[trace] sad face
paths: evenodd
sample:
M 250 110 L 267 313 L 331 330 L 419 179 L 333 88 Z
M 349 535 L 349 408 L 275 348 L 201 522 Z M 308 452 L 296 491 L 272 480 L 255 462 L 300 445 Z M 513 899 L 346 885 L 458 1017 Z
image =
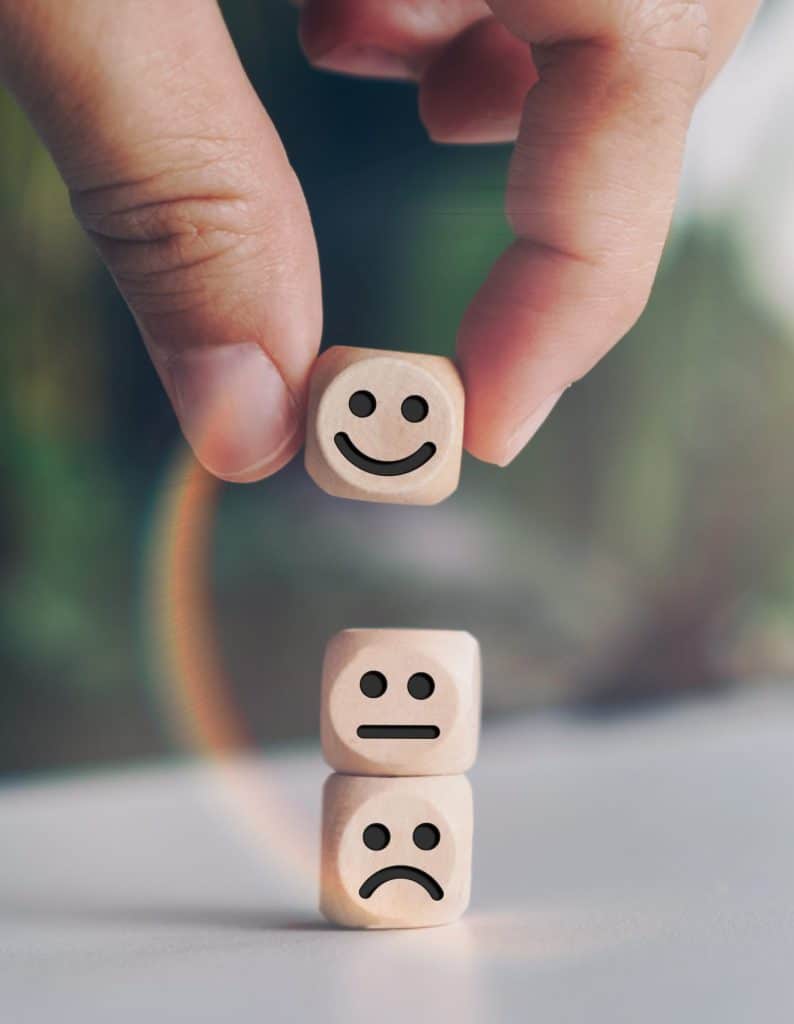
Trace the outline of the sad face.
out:
M 479 728 L 480 694 L 480 663 L 478 642 L 469 634 L 461 631 L 356 629 L 343 631 L 329 641 L 323 668 L 321 733 L 325 758 L 335 770 L 360 774 L 415 775 L 453 774 L 466 771 L 475 758 Z
M 330 349 L 319 359 L 312 378 L 305 464 L 310 474 L 323 489 L 338 496 L 386 502 L 432 504 L 451 493 L 457 485 L 462 448 L 463 392 L 457 372 L 450 361 L 437 357 L 343 348 Z
M 472 820 L 471 788 L 465 776 L 388 779 L 333 775 L 326 782 L 323 801 L 323 860 L 320 907 L 330 920 L 356 927 L 417 927 L 448 922 L 458 917 L 469 903 Z

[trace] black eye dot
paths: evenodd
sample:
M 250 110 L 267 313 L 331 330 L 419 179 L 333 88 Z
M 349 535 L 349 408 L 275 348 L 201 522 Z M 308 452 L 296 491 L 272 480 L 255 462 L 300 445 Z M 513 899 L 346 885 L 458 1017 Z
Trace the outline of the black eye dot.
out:
M 408 690 L 411 696 L 418 700 L 424 700 L 430 697 L 436 687 L 433 678 L 428 674 L 423 672 L 413 673 L 409 679 L 407 685 Z
M 382 673 L 372 670 L 363 674 L 360 680 L 360 688 L 362 693 L 369 698 L 377 698 L 381 696 L 385 693 L 387 686 L 387 682 L 386 678 Z
M 420 396 L 415 395 L 407 397 L 402 403 L 401 411 L 404 418 L 410 422 L 419 422 L 425 419 L 429 410 L 428 404 L 425 399 Z
M 350 397 L 348 405 L 350 410 L 355 416 L 363 418 L 370 416 L 375 411 L 376 405 L 376 401 L 373 395 L 369 391 L 361 390 L 356 392 Z
M 440 833 L 438 829 L 435 825 L 426 822 L 419 825 L 414 829 L 413 836 L 413 840 L 416 846 L 423 850 L 430 850 L 435 848 L 438 844 L 440 840 Z
M 388 844 L 390 840 L 390 833 L 388 829 L 385 825 L 378 823 L 372 823 L 365 828 L 362 835 L 363 842 L 368 849 L 375 851 L 379 851 L 385 848 Z M 433 826 L 428 827 L 433 828 Z

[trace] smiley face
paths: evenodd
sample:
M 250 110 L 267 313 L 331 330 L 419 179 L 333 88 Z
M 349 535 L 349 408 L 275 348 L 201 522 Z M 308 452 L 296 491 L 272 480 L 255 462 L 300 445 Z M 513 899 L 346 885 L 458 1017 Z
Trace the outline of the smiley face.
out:
M 480 680 L 478 643 L 470 634 L 458 631 L 411 630 L 358 630 L 345 630 L 329 641 L 323 669 L 321 732 L 326 761 L 336 770 L 361 774 L 417 775 L 450 774 L 466 771 L 475 758 L 479 727 Z
M 334 443 L 341 454 L 350 464 L 364 472 L 380 476 L 399 476 L 416 472 L 428 463 L 437 453 L 437 445 L 430 441 L 425 441 L 409 455 L 395 459 L 377 459 L 365 453 L 354 444 L 347 432 L 339 431 L 334 436 Z M 377 400 L 370 391 L 358 390 L 351 395 L 348 404 L 351 413 L 358 418 L 364 419 L 373 415 L 377 407 Z M 421 395 L 410 395 L 403 400 L 400 410 L 402 417 L 409 422 L 418 423 L 426 419 L 429 412 L 428 402 Z
M 319 360 L 312 377 L 306 452 L 306 468 L 318 484 L 331 494 L 367 500 L 427 504 L 439 501 L 457 487 L 462 447 L 463 393 L 459 377 L 451 361 L 437 357 L 342 348 L 328 350 Z
M 472 817 L 471 788 L 465 776 L 443 776 L 424 778 L 385 778 L 332 775 L 326 782 L 323 799 L 323 859 L 320 906 L 331 921 L 361 927 L 413 927 L 443 923 L 459 916 L 469 902 Z

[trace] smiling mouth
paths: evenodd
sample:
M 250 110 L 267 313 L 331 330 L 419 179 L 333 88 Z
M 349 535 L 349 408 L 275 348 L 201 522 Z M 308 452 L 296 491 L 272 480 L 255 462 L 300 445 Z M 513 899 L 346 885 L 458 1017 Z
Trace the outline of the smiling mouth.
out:
M 416 867 L 395 865 L 381 869 L 368 877 L 361 886 L 359 890 L 359 896 L 363 899 L 369 899 L 378 888 L 386 882 L 398 879 L 404 879 L 409 880 L 424 888 L 434 901 L 440 901 L 444 895 L 443 890 L 436 880 L 429 874 Z
M 413 739 L 436 739 L 440 734 L 440 729 L 434 725 L 360 725 L 357 729 L 357 737 L 364 739 L 394 739 L 398 738 Z
M 343 432 L 338 432 L 334 437 L 335 445 L 346 460 L 357 468 L 368 473 L 381 476 L 400 476 L 414 471 L 425 465 L 436 453 L 436 446 L 430 442 L 425 442 L 412 454 L 402 459 L 387 461 L 375 459 L 368 456 L 355 446 L 348 435 Z

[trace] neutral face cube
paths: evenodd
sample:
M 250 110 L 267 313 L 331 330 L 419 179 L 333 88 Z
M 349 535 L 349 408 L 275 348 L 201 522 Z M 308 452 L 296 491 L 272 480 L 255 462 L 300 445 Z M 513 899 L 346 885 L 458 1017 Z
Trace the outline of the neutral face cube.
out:
M 465 772 L 476 757 L 480 716 L 480 646 L 469 633 L 460 631 L 397 629 L 349 629 L 334 635 L 327 646 L 322 673 L 321 734 L 324 755 L 330 767 L 340 772 L 364 775 L 438 775 Z
M 442 357 L 335 346 L 320 356 L 315 366 L 310 385 L 305 461 L 308 473 L 321 488 L 334 496 L 371 501 L 423 505 L 436 504 L 454 492 L 458 483 L 462 453 L 464 394 L 459 374 L 451 360 Z
M 469 905 L 473 819 L 471 788 L 465 776 L 410 778 L 386 778 L 332 775 L 326 782 L 323 795 L 322 855 L 320 909 L 330 921 L 353 928 L 404 928 L 437 925 L 456 920 Z

